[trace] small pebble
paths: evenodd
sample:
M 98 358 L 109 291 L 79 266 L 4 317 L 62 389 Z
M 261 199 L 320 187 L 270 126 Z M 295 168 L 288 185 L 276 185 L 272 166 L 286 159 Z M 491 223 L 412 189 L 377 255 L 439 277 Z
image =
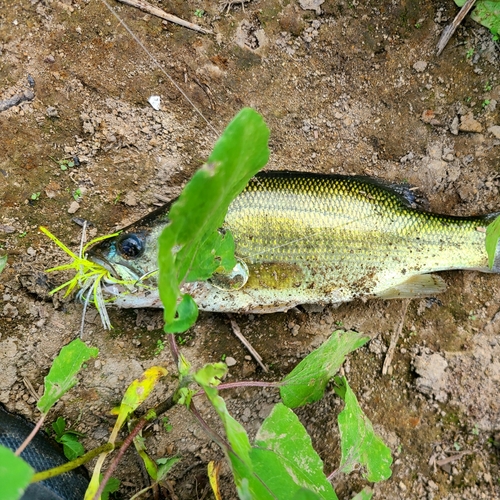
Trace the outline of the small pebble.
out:
M 495 138 L 500 139 L 500 126 L 496 125 L 495 125 L 488 128 L 488 132 L 490 132 Z
M 232 367 L 232 366 L 236 365 L 237 361 L 232 357 L 228 356 L 227 358 L 226 356 L 225 362 L 228 367 Z
M 413 69 L 418 72 L 420 73 L 426 70 L 428 63 L 425 61 L 418 61 L 413 65 Z
M 73 201 L 70 205 L 68 209 L 68 213 L 71 214 L 73 214 L 77 212 L 80 207 L 79 203 L 75 201 Z

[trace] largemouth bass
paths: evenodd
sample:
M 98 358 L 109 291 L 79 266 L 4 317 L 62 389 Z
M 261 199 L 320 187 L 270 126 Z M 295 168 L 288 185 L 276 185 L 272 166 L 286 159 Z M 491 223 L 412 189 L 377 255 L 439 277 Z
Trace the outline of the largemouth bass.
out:
M 435 214 L 415 208 L 408 188 L 392 186 L 370 178 L 283 172 L 263 172 L 254 177 L 242 193 L 231 203 L 222 229 L 231 231 L 235 241 L 235 254 L 239 262 L 231 275 L 216 275 L 208 282 L 185 283 L 183 291 L 191 293 L 201 310 L 222 312 L 261 313 L 284 311 L 301 304 L 335 304 L 359 298 L 379 298 L 386 299 L 428 296 L 444 291 L 445 285 L 443 279 L 430 273 L 446 270 L 463 269 L 500 273 L 500 243 L 497 247 L 493 268 L 489 269 L 485 243 L 485 228 L 498 214 L 470 217 L 463 217 Z M 115 295 L 115 304 L 120 307 L 161 307 L 156 284 L 158 236 L 168 223 L 168 214 L 155 212 L 119 236 L 101 243 L 91 249 L 87 258 L 105 267 L 116 276 L 123 279 L 136 279 L 148 282 L 153 288 L 125 294 L 115 286 L 105 290 L 108 296 Z

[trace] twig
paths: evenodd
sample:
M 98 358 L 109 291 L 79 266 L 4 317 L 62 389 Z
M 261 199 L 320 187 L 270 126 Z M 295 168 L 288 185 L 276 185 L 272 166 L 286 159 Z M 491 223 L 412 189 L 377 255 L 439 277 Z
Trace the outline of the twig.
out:
M 196 112 L 205 122 L 209 128 L 213 131 L 216 136 L 219 136 L 219 133 L 200 110 L 189 97 L 160 64 L 157 60 L 141 41 L 118 15 L 106 0 L 100 0 L 112 14 L 147 55 L 153 63 L 165 76 Z
M 399 324 L 393 333 L 391 337 L 391 341 L 384 362 L 382 369 L 382 374 L 385 375 L 387 374 L 392 361 L 397 343 L 402 332 L 403 327 L 406 316 L 407 310 L 411 299 L 403 299 L 402 316 Z
M 268 371 L 267 367 L 264 364 L 261 357 L 248 341 L 243 335 L 238 325 L 235 321 L 231 319 L 231 325 L 233 332 L 237 337 L 243 344 L 258 363 L 267 374 Z
M 126 4 L 137 8 L 143 11 L 160 18 L 165 20 L 182 26 L 204 34 L 210 34 L 213 32 L 190 22 L 186 21 L 171 14 L 166 13 L 165 11 L 150 4 L 144 0 L 117 0 L 118 2 Z
M 442 33 L 439 41 L 437 45 L 437 56 L 439 56 L 446 46 L 456 30 L 464 18 L 472 8 L 477 0 L 467 0 L 451 24 L 445 27 Z
M 436 464 L 441 467 L 447 464 L 455 461 L 460 459 L 464 456 L 469 455 L 474 453 L 476 452 L 472 451 L 465 450 L 455 455 L 436 461 Z

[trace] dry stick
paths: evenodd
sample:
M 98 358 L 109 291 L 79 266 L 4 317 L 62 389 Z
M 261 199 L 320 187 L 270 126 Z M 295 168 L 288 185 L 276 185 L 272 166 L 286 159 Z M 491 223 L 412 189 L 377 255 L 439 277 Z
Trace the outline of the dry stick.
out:
M 451 24 L 445 27 L 442 33 L 439 41 L 437 45 L 437 56 L 439 56 L 446 46 L 454 33 L 464 18 L 472 8 L 477 0 L 467 0 Z
M 204 34 L 210 34 L 213 32 L 197 25 L 179 18 L 173 15 L 167 13 L 161 9 L 154 6 L 143 0 L 117 0 L 118 2 L 126 4 L 137 8 L 143 11 L 160 18 L 165 20 L 182 26 Z
M 392 360 L 398 340 L 402 332 L 407 311 L 411 299 L 403 299 L 402 316 L 400 322 L 398 326 L 393 333 L 391 337 L 391 341 L 384 362 L 382 369 L 382 374 L 386 375 L 391 364 Z
M 241 341 L 264 371 L 267 373 L 268 371 L 267 367 L 264 364 L 261 357 L 248 341 L 243 335 L 238 325 L 235 321 L 231 319 L 231 325 L 233 332 L 237 337 Z
M 165 76 L 177 90 L 192 107 L 199 116 L 205 121 L 208 126 L 215 134 L 218 138 L 220 134 L 197 107 L 182 89 L 160 64 L 128 26 L 113 9 L 106 0 L 100 0 L 112 14 L 147 55 L 154 64 Z

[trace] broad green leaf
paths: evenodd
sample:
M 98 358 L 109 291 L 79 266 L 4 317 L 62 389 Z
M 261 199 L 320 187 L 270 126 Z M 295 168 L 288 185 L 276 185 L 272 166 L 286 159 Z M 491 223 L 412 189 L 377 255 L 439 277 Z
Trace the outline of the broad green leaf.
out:
M 365 344 L 370 339 L 357 332 L 351 331 L 346 332 L 339 330 L 334 332 L 329 339 L 300 362 L 283 380 L 280 394 L 284 404 L 292 409 L 318 400 L 323 396 L 325 388 L 329 381 L 337 372 L 344 361 L 346 355 Z
M 183 294 L 181 302 L 177 305 L 176 316 L 173 320 L 165 325 L 164 330 L 167 333 L 181 333 L 186 331 L 195 324 L 198 316 L 198 308 L 193 298 L 188 294 Z
M 76 375 L 83 364 L 91 358 L 97 357 L 98 353 L 98 348 L 88 348 L 80 339 L 76 339 L 62 348 L 59 354 L 54 360 L 48 375 L 44 379 L 45 384 L 44 393 L 36 405 L 43 414 L 47 414 L 51 407 L 70 389 L 77 383 Z
M 488 265 L 491 270 L 494 264 L 497 248 L 498 242 L 500 238 L 500 216 L 497 216 L 494 221 L 487 226 L 486 231 L 486 236 L 485 240 L 486 250 L 488 257 Z
M 299 494 L 298 498 L 315 498 L 337 500 L 337 497 L 330 483 L 323 472 L 323 462 L 312 446 L 311 438 L 292 410 L 279 402 L 273 409 L 270 415 L 266 418 L 258 432 L 251 453 L 251 457 L 254 471 L 276 498 L 287 499 Z M 313 493 L 317 496 L 308 495 L 304 489 Z
M 354 496 L 351 500 L 371 500 L 371 497 L 372 499 L 374 493 L 372 489 L 368 487 L 365 487 L 364 489 Z
M 106 484 L 101 496 L 101 500 L 108 500 L 110 494 L 115 492 L 119 490 L 120 484 L 120 480 L 116 478 L 112 477 L 111 477 Z
M 52 427 L 56 435 L 56 438 L 59 438 L 63 436 L 66 427 L 66 423 L 64 418 L 59 416 L 56 421 L 52 423 Z
M 173 457 L 163 458 L 157 459 L 158 469 L 158 476 L 156 480 L 161 481 L 167 478 L 168 473 L 172 468 L 175 464 L 181 461 L 181 457 L 175 456 Z
M 227 270 L 231 270 L 236 265 L 236 261 L 234 255 L 234 240 L 231 233 L 220 234 L 216 232 L 207 238 L 206 247 L 213 249 L 209 252 L 199 252 L 195 255 L 195 259 L 192 265 L 192 270 L 187 276 L 185 280 L 187 282 L 206 280 L 211 277 L 216 270 L 220 267 Z
M 299 489 L 294 495 L 291 500 L 321 500 L 321 498 L 319 495 L 315 493 L 310 490 L 303 488 Z
M 159 237 L 159 291 L 164 307 L 164 317 L 168 326 L 174 319 L 180 294 L 179 286 L 188 279 L 192 280 L 205 279 L 223 264 L 230 269 L 236 263 L 233 255 L 228 255 L 230 240 L 218 231 L 221 226 L 230 203 L 244 188 L 248 182 L 267 162 L 269 155 L 268 142 L 269 132 L 261 116 L 250 108 L 245 108 L 233 119 L 215 145 L 212 153 L 204 166 L 197 171 L 169 212 L 170 223 Z M 222 256 L 217 254 L 216 248 L 221 250 Z M 178 314 L 179 321 L 182 316 Z
M 2 255 L 4 256 L 0 256 L 0 274 L 3 271 L 6 265 L 7 261 L 7 255 Z
M 65 434 L 59 438 L 59 442 L 63 445 L 63 450 L 64 454 L 68 460 L 72 461 L 81 456 L 86 452 L 83 446 L 78 440 L 77 436 L 70 434 Z
M 0 500 L 16 500 L 22 497 L 23 493 L 29 485 L 31 478 L 35 471 L 21 458 L 16 456 L 12 450 L 1 445 L 0 446 Z
M 478 0 L 471 14 L 472 19 L 486 27 L 494 34 L 498 34 L 500 31 L 500 0 Z M 456 6 L 462 7 L 466 2 L 466 0 L 455 0 Z
M 391 469 L 392 459 L 390 449 L 385 445 L 380 437 L 375 434 L 371 423 L 361 409 L 355 395 L 349 386 L 345 377 L 337 377 L 335 381 L 337 385 L 336 392 L 345 402 L 345 409 L 338 415 L 338 420 L 341 439 L 341 459 L 340 470 L 347 474 L 351 472 L 360 464 L 367 469 L 363 477 L 372 482 L 378 482 L 389 478 L 392 473 Z

